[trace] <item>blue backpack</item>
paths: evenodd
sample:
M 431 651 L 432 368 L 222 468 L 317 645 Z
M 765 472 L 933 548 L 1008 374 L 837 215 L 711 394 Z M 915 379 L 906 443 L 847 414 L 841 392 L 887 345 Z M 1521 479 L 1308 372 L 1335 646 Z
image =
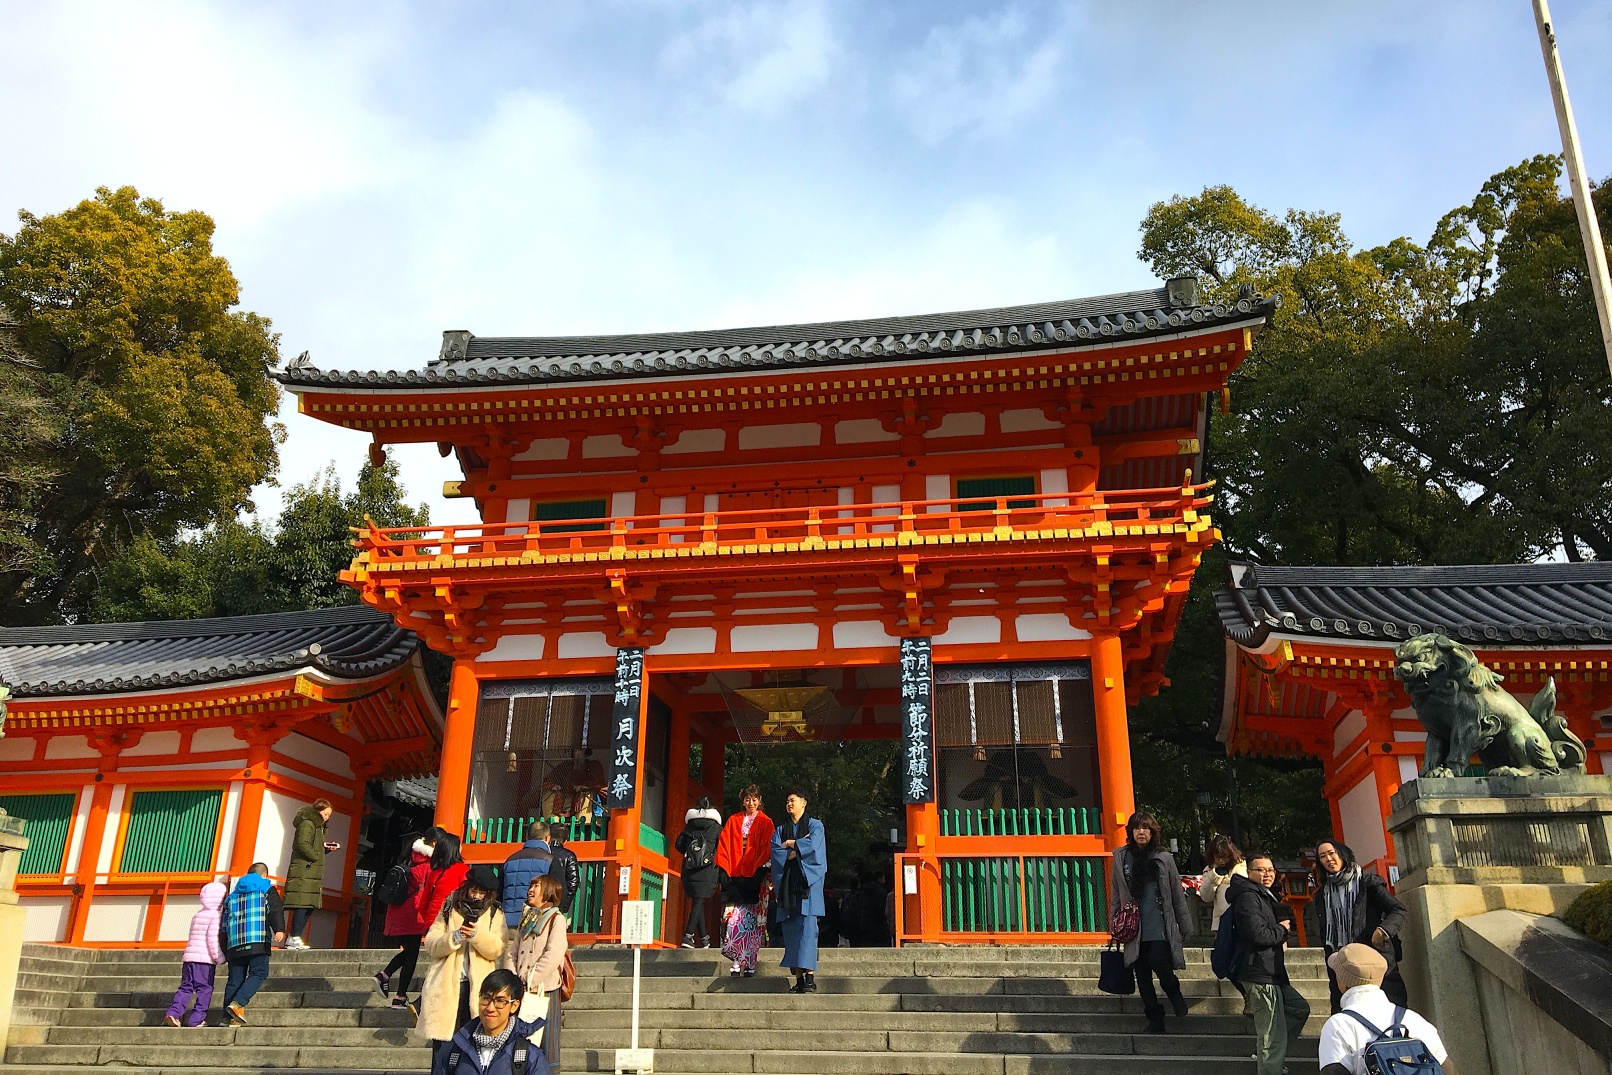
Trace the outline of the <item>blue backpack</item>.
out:
M 1216 978 L 1236 981 L 1240 967 L 1242 953 L 1236 929 L 1235 918 L 1232 907 L 1228 906 L 1222 915 L 1216 934 L 1210 957 L 1211 968 Z
M 1346 1009 L 1342 1013 L 1353 1018 L 1376 1037 L 1361 1051 L 1369 1075 L 1443 1075 L 1444 1068 L 1434 1059 L 1421 1041 L 1410 1037 L 1402 1022 L 1406 1009 L 1396 1005 L 1393 1015 L 1394 1021 L 1386 1031 L 1378 1029 L 1375 1025 L 1356 1012 Z

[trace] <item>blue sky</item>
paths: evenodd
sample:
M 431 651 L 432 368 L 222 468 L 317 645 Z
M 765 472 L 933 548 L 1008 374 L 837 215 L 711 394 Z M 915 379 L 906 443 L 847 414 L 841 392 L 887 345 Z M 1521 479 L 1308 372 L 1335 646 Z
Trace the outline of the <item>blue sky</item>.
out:
M 1264 207 L 1334 210 L 1362 246 L 1404 235 L 1420 240 L 1496 170 L 1559 145 L 1528 0 L 1273 2 L 1127 0 L 1053 3 L 650 0 L 408 4 L 47 4 L 1 0 L 0 230 L 11 231 L 12 210 L 59 211 L 104 185 L 132 184 L 176 209 L 204 209 L 219 221 L 215 243 L 241 277 L 245 305 L 274 319 L 286 359 L 308 349 L 319 366 L 409 368 L 434 356 L 444 327 L 490 335 L 622 332 L 885 315 L 1037 301 L 1148 286 L 1151 276 L 1135 256 L 1138 222 L 1152 202 L 1225 182 Z M 1591 175 L 1612 176 L 1612 1 L 1557 0 L 1553 9 Z M 364 439 L 297 416 L 288 396 L 280 483 L 304 482 L 331 462 L 350 487 Z M 400 452 L 406 483 L 439 522 L 467 520 L 474 508 L 437 496 L 452 469 L 428 446 Z M 281 494 L 266 487 L 257 502 L 272 515 Z

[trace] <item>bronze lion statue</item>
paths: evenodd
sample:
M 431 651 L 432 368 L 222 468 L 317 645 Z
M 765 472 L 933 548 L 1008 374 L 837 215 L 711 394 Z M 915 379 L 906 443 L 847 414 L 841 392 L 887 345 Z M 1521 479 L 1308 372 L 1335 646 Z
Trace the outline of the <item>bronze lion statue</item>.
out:
M 1556 688 L 1552 677 L 1526 708 L 1499 684 L 1503 678 L 1483 665 L 1470 649 L 1439 633 L 1413 636 L 1395 649 L 1395 677 L 1405 685 L 1428 738 L 1420 776 L 1437 778 L 1463 775 L 1471 755 L 1477 754 L 1492 776 L 1554 775 L 1583 767 L 1587 750 L 1555 710 Z

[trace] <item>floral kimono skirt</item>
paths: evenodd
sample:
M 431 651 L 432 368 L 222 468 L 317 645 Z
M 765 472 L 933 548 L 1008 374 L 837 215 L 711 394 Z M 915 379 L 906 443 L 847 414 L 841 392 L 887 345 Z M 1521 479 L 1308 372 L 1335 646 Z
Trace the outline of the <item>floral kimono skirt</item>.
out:
M 758 953 L 765 943 L 766 935 L 763 920 L 765 901 L 751 905 L 737 905 L 729 909 L 725 919 L 723 943 L 721 950 L 739 969 L 754 971 L 757 964 Z

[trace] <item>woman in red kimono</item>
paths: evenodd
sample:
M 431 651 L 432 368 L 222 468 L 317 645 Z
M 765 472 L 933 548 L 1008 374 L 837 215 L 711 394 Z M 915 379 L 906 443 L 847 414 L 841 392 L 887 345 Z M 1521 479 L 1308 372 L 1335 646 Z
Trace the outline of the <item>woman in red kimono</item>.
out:
M 723 950 L 733 963 L 729 976 L 754 976 L 758 952 L 765 940 L 765 899 L 770 863 L 770 844 L 775 825 L 761 809 L 761 793 L 758 786 L 750 785 L 741 792 L 742 810 L 728 818 L 719 837 L 715 861 L 719 874 L 725 904 Z

